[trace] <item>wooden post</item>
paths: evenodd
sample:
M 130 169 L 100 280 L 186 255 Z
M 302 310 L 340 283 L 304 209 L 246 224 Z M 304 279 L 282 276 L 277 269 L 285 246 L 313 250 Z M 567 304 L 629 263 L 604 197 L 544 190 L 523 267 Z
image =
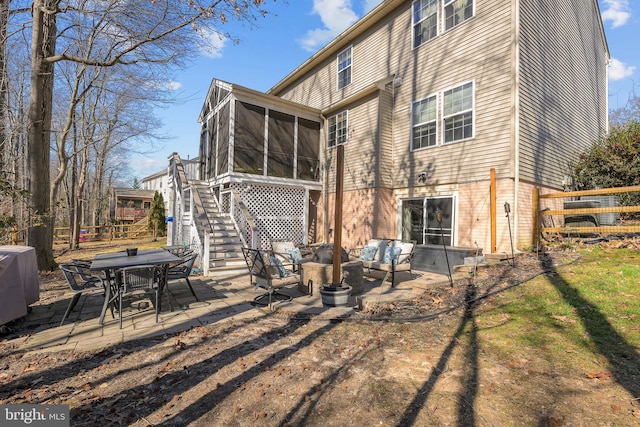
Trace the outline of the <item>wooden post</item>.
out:
M 490 173 L 490 207 L 491 239 L 491 253 L 496 253 L 497 249 L 497 215 L 496 198 L 497 200 L 496 191 L 496 183 L 495 168 L 491 168 Z
M 532 219 L 533 229 L 532 244 L 535 249 L 539 243 L 540 231 L 540 222 L 539 209 L 540 211 L 539 202 L 539 189 L 535 186 L 532 191 L 532 213 L 533 217 Z
M 344 145 L 337 145 L 336 170 L 335 194 L 334 211 L 334 233 L 333 256 L 333 269 L 332 284 L 336 287 L 340 285 L 341 279 L 341 258 L 342 253 L 341 249 L 342 225 L 343 184 L 344 154 Z

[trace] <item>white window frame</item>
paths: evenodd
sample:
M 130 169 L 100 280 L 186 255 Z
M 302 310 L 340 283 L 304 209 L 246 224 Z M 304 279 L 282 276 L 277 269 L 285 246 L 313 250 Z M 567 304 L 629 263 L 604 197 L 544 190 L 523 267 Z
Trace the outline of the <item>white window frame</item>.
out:
M 439 33 L 438 22 L 438 17 L 439 9 L 438 4 L 440 0 L 414 0 L 412 4 L 411 12 L 412 16 L 412 46 L 414 49 L 437 37 Z M 422 24 L 426 20 L 434 16 L 435 15 L 436 34 L 432 37 L 426 40 L 422 40 L 419 44 L 417 44 L 416 35 L 416 28 Z M 421 16 L 417 22 L 416 19 L 416 5 L 422 6 L 422 2 L 427 2 L 428 5 L 435 2 L 434 12 L 426 16 Z
M 439 125 L 438 114 L 439 106 L 437 94 L 433 94 L 412 103 L 411 114 L 412 125 L 411 130 L 411 151 L 419 150 L 434 147 L 438 145 L 438 137 Z M 416 147 L 414 143 L 416 139 L 416 131 L 431 124 L 435 125 L 434 143 L 429 145 Z M 416 121 L 416 106 L 425 102 L 433 102 L 435 111 L 434 117 L 426 121 Z
M 442 144 L 444 145 L 458 142 L 474 138 L 475 132 L 475 86 L 476 88 L 475 81 L 471 80 L 446 89 L 442 91 L 442 104 L 441 108 L 442 114 L 441 125 L 442 133 Z M 447 141 L 447 121 L 459 119 L 469 113 L 471 113 L 471 123 L 462 125 L 463 129 L 467 126 L 471 125 L 471 135 L 460 138 Z M 447 92 L 451 92 L 453 94 L 455 90 L 459 89 L 463 90 L 466 85 L 471 85 L 471 93 L 470 106 L 464 106 L 465 102 L 463 98 L 460 108 L 455 109 L 447 114 L 445 111 L 447 99 Z
M 428 213 L 429 203 L 438 203 L 438 200 L 447 199 L 451 199 L 451 204 L 452 208 L 451 215 L 451 228 L 443 228 L 443 232 L 450 242 L 450 246 L 457 246 L 458 233 L 459 195 L 456 190 L 452 193 L 448 194 L 429 194 L 407 198 L 397 198 L 397 220 L 398 238 L 402 239 L 406 237 L 402 233 L 403 228 L 407 225 L 403 223 L 404 218 L 403 213 L 406 203 L 413 201 L 421 201 L 422 205 L 423 227 L 421 231 L 421 238 L 422 244 L 427 244 L 426 240 L 428 236 L 436 236 L 440 235 L 439 228 L 431 232 L 427 229 L 428 221 L 427 217 Z
M 447 13 L 447 9 L 449 6 L 454 7 L 454 3 L 460 1 L 465 2 L 469 0 L 443 0 L 442 5 L 442 31 L 443 33 L 452 29 L 465 22 L 475 15 L 475 8 L 476 0 L 470 0 L 472 4 L 471 5 L 472 11 L 471 16 L 467 18 L 463 18 L 463 19 L 456 23 L 454 22 L 452 26 L 447 28 L 447 20 L 448 16 Z
M 332 116 L 327 119 L 327 146 L 330 148 L 346 144 L 348 141 L 348 109 Z
M 352 46 L 345 49 L 336 56 L 337 68 L 337 85 L 338 91 L 350 85 L 352 81 L 352 73 L 353 53 Z M 348 82 L 341 85 L 341 75 L 344 73 L 348 78 Z M 341 65 L 348 60 L 348 63 Z M 340 58 L 344 56 L 343 60 Z M 348 58 L 345 57 L 348 55 Z

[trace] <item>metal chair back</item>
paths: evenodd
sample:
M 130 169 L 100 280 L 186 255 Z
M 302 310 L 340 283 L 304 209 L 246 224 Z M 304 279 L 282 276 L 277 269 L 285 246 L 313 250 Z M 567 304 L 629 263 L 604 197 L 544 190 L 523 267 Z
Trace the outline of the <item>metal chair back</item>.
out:
M 63 273 L 68 284 L 71 290 L 74 294 L 61 321 L 60 325 L 61 327 L 63 323 L 75 306 L 83 293 L 96 290 L 104 292 L 105 291 L 103 280 L 98 276 L 92 275 L 85 269 L 74 264 L 61 264 L 59 267 Z

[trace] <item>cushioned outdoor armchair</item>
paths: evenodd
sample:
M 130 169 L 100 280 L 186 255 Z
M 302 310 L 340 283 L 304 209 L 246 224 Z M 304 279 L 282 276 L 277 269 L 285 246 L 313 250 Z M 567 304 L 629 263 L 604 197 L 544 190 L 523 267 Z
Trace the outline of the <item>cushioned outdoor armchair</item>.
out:
M 309 255 L 312 251 L 307 247 L 297 245 L 291 240 L 271 240 L 271 253 L 281 261 L 286 268 L 290 268 L 293 272 L 297 272 L 300 268 L 300 264 L 311 260 L 311 258 L 304 258 L 305 255 Z
M 280 261 L 276 257 L 267 255 L 266 253 L 260 250 L 242 247 L 242 250 L 250 275 L 251 284 L 267 290 L 266 293 L 254 298 L 254 304 L 268 306 L 272 311 L 272 305 L 274 301 L 286 301 L 291 300 L 291 296 L 286 295 L 276 290 L 289 285 L 298 285 L 303 283 L 302 275 L 286 270 Z
M 365 247 L 352 249 L 349 253 L 350 257 L 362 261 L 365 272 L 373 270 L 382 271 L 386 272 L 383 282 L 391 276 L 391 285 L 395 286 L 395 276 L 396 272 L 405 271 L 411 272 L 411 263 L 416 243 L 416 241 L 404 241 L 396 239 L 370 239 Z

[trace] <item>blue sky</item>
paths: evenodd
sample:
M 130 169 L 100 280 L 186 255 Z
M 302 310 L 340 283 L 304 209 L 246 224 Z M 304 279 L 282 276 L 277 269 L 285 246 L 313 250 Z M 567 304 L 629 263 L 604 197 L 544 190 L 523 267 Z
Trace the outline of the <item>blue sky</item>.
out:
M 240 40 L 238 44 L 216 38 L 212 39 L 213 48 L 203 55 L 189 68 L 176 74 L 174 86 L 177 95 L 182 101 L 158 112 L 165 126 L 158 132 L 168 137 L 155 152 L 133 159 L 130 163 L 135 175 L 141 178 L 163 170 L 166 166 L 168 156 L 175 151 L 184 159 L 198 156 L 199 126 L 197 119 L 212 78 L 216 78 L 260 91 L 267 91 L 290 72 L 374 7 L 382 0 L 289 0 L 286 6 L 282 0 L 273 3 L 268 0 L 265 4 L 273 14 L 258 20 L 258 28 L 251 28 L 232 23 L 224 28 Z M 640 69 L 640 50 L 636 45 L 640 39 L 640 0 L 599 0 L 606 35 L 612 60 L 609 83 L 609 101 L 611 109 L 624 106 L 632 91 Z

